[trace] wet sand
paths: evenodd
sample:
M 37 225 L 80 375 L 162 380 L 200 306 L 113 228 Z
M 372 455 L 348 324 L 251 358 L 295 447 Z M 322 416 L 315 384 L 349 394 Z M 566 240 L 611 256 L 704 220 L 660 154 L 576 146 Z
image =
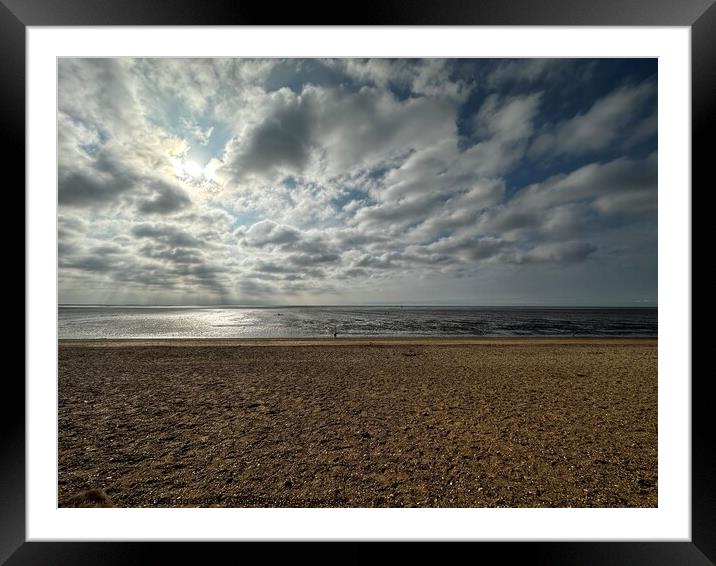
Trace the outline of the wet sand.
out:
M 82 490 L 103 489 L 116 507 L 657 507 L 657 339 L 341 339 L 333 340 L 159 340 L 59 341 L 59 504 L 64 507 Z

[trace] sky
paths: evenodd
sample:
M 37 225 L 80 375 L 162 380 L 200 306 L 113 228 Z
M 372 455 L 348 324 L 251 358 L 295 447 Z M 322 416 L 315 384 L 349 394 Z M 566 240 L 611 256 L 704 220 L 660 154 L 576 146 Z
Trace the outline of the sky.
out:
M 71 59 L 58 61 L 58 276 L 60 304 L 247 305 L 354 304 L 657 306 L 657 59 Z

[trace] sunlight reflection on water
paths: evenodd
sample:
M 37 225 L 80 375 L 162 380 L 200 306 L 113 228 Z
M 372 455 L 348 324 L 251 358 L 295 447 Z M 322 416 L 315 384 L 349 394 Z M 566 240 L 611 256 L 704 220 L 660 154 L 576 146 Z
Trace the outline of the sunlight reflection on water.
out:
M 352 336 L 527 336 L 531 335 L 586 336 L 657 336 L 657 308 L 509 308 L 467 307 L 448 308 L 428 307 L 297 307 L 285 308 L 99 307 L 59 307 L 59 338 L 188 338 L 193 337 L 216 338 L 259 338 L 331 336 L 335 333 Z

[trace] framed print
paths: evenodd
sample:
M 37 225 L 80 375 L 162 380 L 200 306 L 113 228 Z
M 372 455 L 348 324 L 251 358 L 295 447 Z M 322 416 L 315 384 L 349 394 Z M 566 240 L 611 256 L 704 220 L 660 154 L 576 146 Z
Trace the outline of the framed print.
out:
M 39 2 L 1 1 L 5 130 L 13 141 L 6 163 L 24 163 L 26 216 L 25 383 L 10 383 L 9 398 L 26 398 L 25 414 L 5 413 L 2 554 L 8 564 L 126 562 L 157 551 L 166 557 L 205 559 L 217 546 L 179 541 L 315 541 L 344 543 L 326 554 L 314 545 L 291 545 L 289 552 L 334 561 L 337 552 L 357 562 L 372 559 L 378 541 L 472 541 L 489 557 L 537 558 L 538 563 L 712 563 L 716 558 L 712 454 L 704 377 L 691 374 L 691 183 L 706 178 L 706 132 L 710 132 L 716 10 L 710 1 L 593 6 L 555 1 L 477 5 L 385 2 L 348 23 L 329 11 L 266 13 L 253 4 L 178 2 L 169 7 L 95 1 Z

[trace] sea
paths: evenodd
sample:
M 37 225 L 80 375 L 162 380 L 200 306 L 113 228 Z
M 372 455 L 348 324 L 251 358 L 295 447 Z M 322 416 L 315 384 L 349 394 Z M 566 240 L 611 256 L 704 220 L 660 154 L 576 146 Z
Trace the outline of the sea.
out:
M 512 336 L 554 336 L 657 337 L 657 307 L 626 308 L 500 307 L 375 306 L 304 306 L 288 307 L 222 306 L 212 307 L 66 306 L 58 308 L 59 339 L 170 338 L 290 338 L 348 336 L 354 337 L 457 336 L 507 337 Z

